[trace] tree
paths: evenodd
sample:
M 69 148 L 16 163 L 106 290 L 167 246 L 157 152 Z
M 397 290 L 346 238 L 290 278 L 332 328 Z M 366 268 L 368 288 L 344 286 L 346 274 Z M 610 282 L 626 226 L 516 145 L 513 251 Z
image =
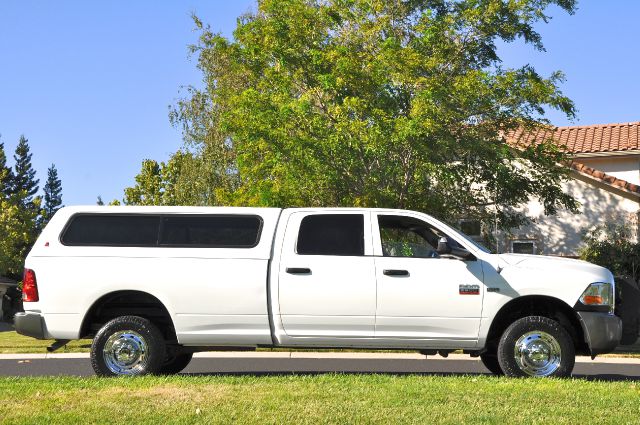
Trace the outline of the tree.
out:
M 14 166 L 14 174 L 12 178 L 11 189 L 12 196 L 18 196 L 23 207 L 33 209 L 35 208 L 34 197 L 37 193 L 39 188 L 38 186 L 39 180 L 34 177 L 36 173 L 32 166 L 31 161 L 32 155 L 28 144 L 28 140 L 22 135 L 16 148 L 14 156 L 15 165 Z
M 153 160 L 144 160 L 142 164 L 142 171 L 135 177 L 136 185 L 133 187 L 125 189 L 125 194 L 124 203 L 128 205 L 162 205 L 162 200 L 164 192 L 164 186 L 161 174 L 161 165 L 157 162 Z
M 61 208 L 62 204 L 62 186 L 55 164 L 52 164 L 47 173 L 47 180 L 44 189 L 44 210 L 42 214 L 42 221 L 44 225 L 51 219 L 57 210 Z
M 0 151 L 0 178 L 3 182 L 4 190 L 0 190 L 0 275 L 8 276 L 15 279 L 20 279 L 25 257 L 36 239 L 39 229 L 38 224 L 41 211 L 41 200 L 40 196 L 35 196 L 38 190 L 38 181 L 35 177 L 35 172 L 31 164 L 31 155 L 29 151 L 28 140 L 22 135 L 14 153 L 14 173 L 6 165 L 6 158 L 3 147 Z
M 186 149 L 194 149 L 196 158 L 210 155 L 197 174 L 210 184 L 211 203 L 275 206 L 363 206 L 419 209 L 449 220 L 463 216 L 491 220 L 496 216 L 502 229 L 520 225 L 527 219 L 518 207 L 533 198 L 541 201 L 549 215 L 561 208 L 576 211 L 576 200 L 561 191 L 560 183 L 568 178 L 565 154 L 551 141 L 529 146 L 507 146 L 504 136 L 517 129 L 531 130 L 548 123 L 543 114 L 551 107 L 573 118 L 575 106 L 558 88 L 564 76 L 558 71 L 545 78 L 529 65 L 514 69 L 502 67 L 495 43 L 519 38 L 543 51 L 542 40 L 533 25 L 549 19 L 545 11 L 552 3 L 573 14 L 574 0 L 473 1 L 420 0 L 406 1 L 358 0 L 259 0 L 257 11 L 239 19 L 233 41 L 213 32 L 194 17 L 201 34 L 198 44 L 192 47 L 203 75 L 204 89 L 191 88 L 170 114 L 173 123 L 182 127 Z
M 184 149 L 173 154 L 166 163 L 148 159 L 143 161 L 140 173 L 135 178 L 136 185 L 126 188 L 123 203 L 127 205 L 214 205 L 222 200 L 227 198 L 232 186 L 231 181 L 233 177 L 222 176 L 216 171 L 217 163 L 205 152 L 194 153 Z
M 18 280 L 21 278 L 25 258 L 28 251 L 34 240 L 34 230 L 36 219 L 36 213 L 32 210 L 23 208 L 9 201 L 8 199 L 0 197 L 0 276 L 6 276 Z M 38 200 L 33 201 L 38 203 Z
M 97 198 L 96 205 L 100 206 L 104 206 L 105 205 L 103 200 L 102 199 L 100 195 Z
M 13 176 L 11 168 L 7 166 L 7 159 L 6 154 L 4 148 L 4 144 L 0 142 L 0 197 L 3 196 L 8 197 L 10 193 L 11 189 L 11 183 Z

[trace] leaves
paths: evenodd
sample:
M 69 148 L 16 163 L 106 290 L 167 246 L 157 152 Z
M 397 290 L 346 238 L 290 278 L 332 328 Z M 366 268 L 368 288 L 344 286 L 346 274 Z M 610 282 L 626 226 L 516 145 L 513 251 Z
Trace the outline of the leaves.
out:
M 191 47 L 203 76 L 203 89 L 190 88 L 171 112 L 171 121 L 182 128 L 186 146 L 170 160 L 179 164 L 169 186 L 159 189 L 164 194 L 158 202 L 271 206 L 361 206 L 417 209 L 444 218 L 473 217 L 487 220 L 497 216 L 503 229 L 523 223 L 527 218 L 517 209 L 531 198 L 538 198 L 550 214 L 562 208 L 575 210 L 575 201 L 561 191 L 561 182 L 568 178 L 564 154 L 550 142 L 515 150 L 505 144 L 504 135 L 520 127 L 531 131 L 545 123 L 544 114 L 549 107 L 574 117 L 573 103 L 558 89 L 563 77 L 559 72 L 543 78 L 530 64 L 514 69 L 503 68 L 496 50 L 496 41 L 521 38 L 538 49 L 544 49 L 534 24 L 547 20 L 546 8 L 554 3 L 572 14 L 575 4 L 570 0 L 475 1 L 415 0 L 410 1 L 356 0 L 261 0 L 256 12 L 240 17 L 232 41 L 212 31 L 195 17 L 201 35 L 198 43 Z M 156 174 L 147 172 L 144 164 L 140 177 L 146 181 Z M 132 202 L 147 202 L 132 194 Z M 159 180 L 170 182 L 161 170 Z
M 594 263 L 607 268 L 616 276 L 630 277 L 634 282 L 638 282 L 640 275 L 640 244 L 633 241 L 632 232 L 628 226 L 622 224 L 612 223 L 595 227 L 585 231 L 583 236 L 584 246 L 580 251 L 580 258 L 586 261 Z
M 41 227 L 48 218 L 47 211 L 51 212 L 60 205 L 55 203 L 61 200 L 61 185 L 54 166 L 49 169 L 49 180 L 45 189 L 45 196 L 48 200 L 48 210 L 41 210 L 42 197 L 36 196 L 38 189 L 38 181 L 35 177 L 35 171 L 30 163 L 32 158 L 26 137 L 21 136 L 14 155 L 15 163 L 13 171 L 7 166 L 4 145 L 0 142 L 0 276 L 6 276 L 18 280 L 22 275 L 24 260 L 36 239 Z
M 62 184 L 58 176 L 58 173 L 54 163 L 52 164 L 47 171 L 47 180 L 44 189 L 44 205 L 40 227 L 43 228 L 53 216 L 57 210 L 59 210 L 62 206 Z

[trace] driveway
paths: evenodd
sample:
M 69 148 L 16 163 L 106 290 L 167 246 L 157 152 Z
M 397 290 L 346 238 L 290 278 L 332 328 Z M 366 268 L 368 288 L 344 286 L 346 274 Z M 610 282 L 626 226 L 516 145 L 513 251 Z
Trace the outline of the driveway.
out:
M 183 373 L 193 375 L 274 375 L 340 373 L 375 373 L 399 375 L 408 374 L 444 374 L 448 375 L 469 374 L 484 374 L 488 373 L 479 360 L 460 355 L 445 359 L 435 357 L 427 359 L 416 354 L 402 353 L 351 353 L 269 352 L 229 353 L 199 353 Z M 46 359 L 44 355 L 0 355 L 0 376 L 49 376 L 53 375 L 92 376 L 93 372 L 87 354 L 49 354 Z M 584 356 L 577 361 L 573 377 L 600 380 L 640 380 L 640 359 L 604 358 L 592 361 Z

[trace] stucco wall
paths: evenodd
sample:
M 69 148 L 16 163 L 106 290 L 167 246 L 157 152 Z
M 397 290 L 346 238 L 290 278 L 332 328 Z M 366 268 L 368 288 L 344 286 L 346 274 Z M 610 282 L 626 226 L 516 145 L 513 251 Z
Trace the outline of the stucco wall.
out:
M 581 243 L 581 233 L 583 229 L 608 222 L 625 222 L 630 224 L 636 237 L 638 232 L 638 211 L 640 206 L 637 198 L 633 195 L 625 195 L 613 193 L 605 189 L 604 184 L 596 182 L 576 174 L 573 179 L 563 185 L 564 190 L 576 198 L 580 203 L 580 214 L 572 214 L 567 211 L 560 211 L 556 216 L 545 216 L 543 207 L 538 201 L 530 201 L 526 208 L 528 216 L 534 218 L 535 224 L 513 231 L 513 236 L 502 235 L 500 243 L 502 252 L 509 252 L 512 239 L 525 239 L 534 240 L 536 245 L 536 254 L 571 256 L 577 256 Z
M 610 157 L 576 158 L 576 161 L 580 162 L 588 166 L 604 172 L 618 178 L 635 184 L 640 185 L 640 159 L 637 157 Z

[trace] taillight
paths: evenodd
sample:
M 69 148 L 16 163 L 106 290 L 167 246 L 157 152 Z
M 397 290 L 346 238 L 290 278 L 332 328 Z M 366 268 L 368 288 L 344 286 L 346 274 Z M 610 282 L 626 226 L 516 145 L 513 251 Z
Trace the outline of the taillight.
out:
M 38 302 L 39 298 L 37 286 L 36 276 L 34 271 L 30 269 L 25 269 L 23 276 L 22 299 L 23 302 Z

